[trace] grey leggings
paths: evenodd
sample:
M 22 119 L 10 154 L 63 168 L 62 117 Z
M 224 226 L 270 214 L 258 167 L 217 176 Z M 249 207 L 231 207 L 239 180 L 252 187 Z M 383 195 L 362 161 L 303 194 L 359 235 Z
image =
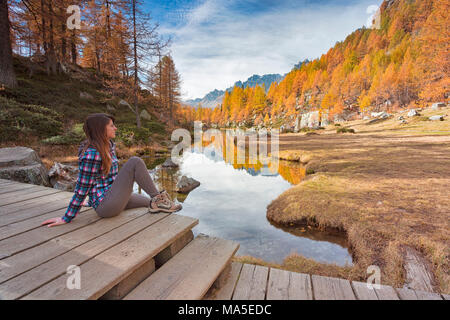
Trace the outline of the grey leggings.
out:
M 114 181 L 95 211 L 101 217 L 112 217 L 117 215 L 124 210 L 139 207 L 148 207 L 151 198 L 140 194 L 132 193 L 135 180 L 139 186 L 148 194 L 152 197 L 156 196 L 159 192 L 152 179 L 143 160 L 139 157 L 133 156 L 123 165 Z

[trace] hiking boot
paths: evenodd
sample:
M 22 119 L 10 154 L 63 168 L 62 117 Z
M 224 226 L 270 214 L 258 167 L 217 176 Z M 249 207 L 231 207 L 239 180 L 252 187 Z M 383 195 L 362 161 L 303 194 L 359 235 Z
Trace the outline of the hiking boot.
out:
M 163 190 L 157 195 L 151 199 L 148 210 L 150 213 L 154 213 L 163 212 L 172 213 L 178 211 L 182 209 L 182 206 L 179 204 L 175 204 L 170 198 L 166 191 Z

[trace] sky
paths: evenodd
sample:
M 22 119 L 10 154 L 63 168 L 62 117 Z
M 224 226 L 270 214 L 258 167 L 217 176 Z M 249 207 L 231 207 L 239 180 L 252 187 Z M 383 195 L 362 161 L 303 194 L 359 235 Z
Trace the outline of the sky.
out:
M 324 54 L 339 41 L 343 41 L 348 34 L 361 27 L 367 26 L 373 13 L 373 8 L 381 5 L 383 0 L 207 0 L 144 0 L 145 9 L 150 12 L 153 21 L 159 23 L 159 33 L 164 37 L 171 37 L 172 41 L 170 51 L 182 81 L 181 89 L 182 99 L 202 98 L 206 94 L 215 89 L 223 90 L 231 86 L 238 80 L 244 81 L 254 74 L 261 75 L 275 73 L 284 74 L 290 71 L 295 64 L 306 59 L 312 60 Z

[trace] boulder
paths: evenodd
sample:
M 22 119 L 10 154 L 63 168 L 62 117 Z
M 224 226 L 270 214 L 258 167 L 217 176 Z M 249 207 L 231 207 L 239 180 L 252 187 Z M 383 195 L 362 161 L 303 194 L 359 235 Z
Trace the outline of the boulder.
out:
M 46 186 L 50 187 L 51 185 L 48 178 L 48 172 L 38 155 L 33 149 L 26 147 L 22 147 L 18 147 L 4 148 L 0 148 L 0 178 L 12 180 L 20 182 Z
M 376 118 L 377 118 L 385 112 L 371 112 L 371 117 Z
M 135 111 L 131 105 L 126 101 L 122 99 L 123 100 L 120 100 L 118 104 L 120 105 L 118 106 L 126 106 L 133 112 Z
M 301 116 L 298 116 L 297 114 L 294 124 L 295 124 L 294 127 L 294 132 L 297 132 L 295 133 L 299 132 L 300 128 L 300 126 Z
M 300 124 L 300 128 L 304 128 L 308 126 L 309 114 L 303 114 L 301 117 Z
M 429 120 L 434 121 L 442 121 L 444 120 L 444 116 L 442 115 L 434 115 L 436 116 L 431 116 L 430 115 Z
M 316 128 L 319 127 L 319 111 L 312 111 L 314 112 L 310 112 L 309 115 L 308 127 L 312 128 Z
M 177 192 L 185 194 L 188 193 L 200 185 L 200 182 L 192 178 L 184 176 L 182 176 L 180 180 L 178 182 L 176 186 L 176 190 Z
M 79 170 L 77 167 L 73 166 L 65 165 L 58 162 L 54 162 L 56 163 L 52 167 L 48 172 L 49 179 L 51 184 L 53 188 L 65 191 L 73 192 L 75 188 L 78 174 Z
M 80 97 L 81 99 L 90 100 L 94 99 L 94 97 L 90 94 L 86 92 L 80 92 Z
M 329 121 L 328 119 L 329 117 L 328 112 L 324 112 L 322 115 L 321 113 L 320 126 L 325 127 L 329 125 Z
M 411 109 L 407 114 L 408 117 L 412 117 L 421 115 L 414 109 Z
M 161 166 L 165 168 L 175 168 L 179 166 L 175 163 L 169 158 L 167 159 L 166 159 L 164 163 Z
M 149 120 L 149 121 L 151 120 L 151 116 L 150 115 L 147 111 L 147 110 L 144 109 L 140 114 L 140 117 L 145 120 Z
M 443 102 L 435 102 L 437 103 L 433 103 L 431 107 L 432 110 L 439 110 L 441 108 L 446 106 L 447 105 Z

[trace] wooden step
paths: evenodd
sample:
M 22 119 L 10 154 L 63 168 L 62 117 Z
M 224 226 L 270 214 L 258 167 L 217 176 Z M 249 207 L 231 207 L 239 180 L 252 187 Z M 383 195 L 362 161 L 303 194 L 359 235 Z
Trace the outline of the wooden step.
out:
M 179 299 L 186 300 L 201 299 L 221 273 L 229 264 L 233 256 L 239 247 L 238 243 L 231 241 L 200 234 L 189 244 L 160 268 L 146 279 L 127 295 L 123 298 L 126 300 L 168 300 Z
M 21 298 L 24 299 L 99 299 L 125 280 L 136 281 L 143 280 L 134 278 L 136 273 L 154 272 L 154 257 L 192 229 L 198 223 L 197 219 L 174 214 L 170 214 L 137 232 L 132 230 L 139 230 L 137 224 L 131 228 L 125 227 L 122 233 L 119 229 L 113 230 L 102 239 L 93 239 L 94 247 L 104 246 L 111 243 L 107 241 L 117 241 L 113 245 L 103 251 L 92 250 L 92 246 L 88 243 L 71 251 L 61 258 L 57 257 L 55 262 L 50 261 L 52 270 L 60 275 L 53 280 L 45 283 L 35 290 Z M 81 290 L 68 289 L 66 284 L 69 276 L 65 271 L 68 262 L 79 267 L 81 279 Z M 145 214 L 143 218 L 151 219 L 161 214 L 155 215 Z M 41 270 L 48 270 L 48 265 Z M 132 235 L 122 237 L 127 233 Z

